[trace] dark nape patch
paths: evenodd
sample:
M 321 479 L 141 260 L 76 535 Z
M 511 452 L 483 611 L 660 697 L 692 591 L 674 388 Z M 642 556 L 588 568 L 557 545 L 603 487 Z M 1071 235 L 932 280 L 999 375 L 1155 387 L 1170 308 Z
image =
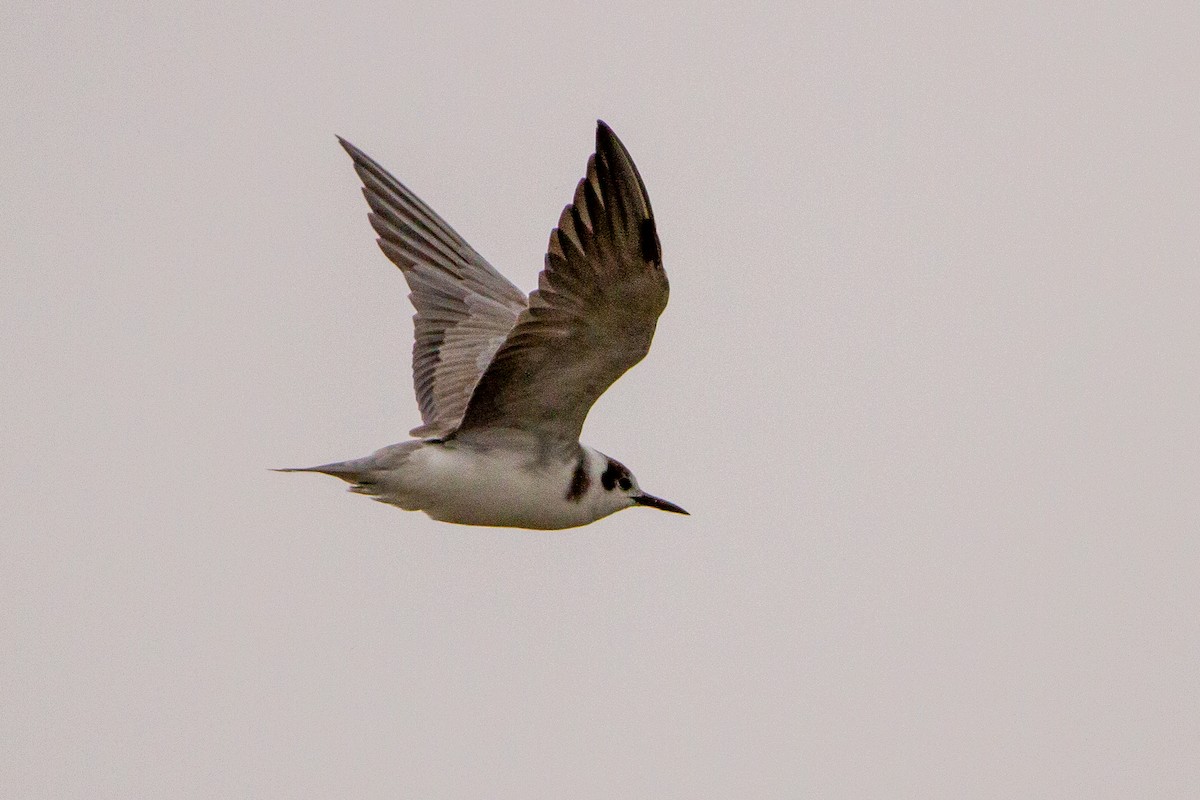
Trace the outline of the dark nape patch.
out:
M 575 502 L 579 502 L 586 493 L 590 483 L 590 478 L 588 474 L 586 463 L 586 456 L 581 453 L 566 494 L 566 499 Z
M 654 263 L 661 263 L 661 249 L 653 218 L 647 218 L 642 221 L 639 231 L 640 249 L 644 259 Z

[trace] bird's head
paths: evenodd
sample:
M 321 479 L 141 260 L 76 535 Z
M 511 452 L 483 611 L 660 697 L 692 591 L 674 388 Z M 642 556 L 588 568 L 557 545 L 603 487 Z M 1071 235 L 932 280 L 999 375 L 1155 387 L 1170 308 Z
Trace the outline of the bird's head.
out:
M 688 514 L 684 509 L 675 504 L 642 491 L 635 476 L 621 463 L 603 454 L 588 448 L 590 457 L 588 465 L 591 479 L 588 493 L 593 504 L 603 509 L 606 514 L 637 505 L 645 506 L 673 513 Z

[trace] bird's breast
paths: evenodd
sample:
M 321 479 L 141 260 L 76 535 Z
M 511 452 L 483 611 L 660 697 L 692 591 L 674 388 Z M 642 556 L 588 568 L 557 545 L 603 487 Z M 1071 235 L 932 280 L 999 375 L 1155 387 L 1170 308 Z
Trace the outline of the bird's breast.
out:
M 588 504 L 570 500 L 567 496 L 576 466 L 576 461 L 549 460 L 525 450 L 498 448 L 476 449 L 451 443 L 431 443 L 417 451 L 408 459 L 401 477 L 413 504 L 434 519 L 461 524 L 542 529 L 560 529 L 585 524 L 596 519 Z

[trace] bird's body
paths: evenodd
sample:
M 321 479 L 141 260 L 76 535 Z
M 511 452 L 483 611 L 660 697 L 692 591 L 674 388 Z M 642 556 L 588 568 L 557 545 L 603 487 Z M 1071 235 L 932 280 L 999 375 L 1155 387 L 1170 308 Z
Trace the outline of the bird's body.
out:
M 563 453 L 541 451 L 541 441 L 515 433 L 510 440 L 485 443 L 459 440 L 415 440 L 385 447 L 366 458 L 311 468 L 353 482 L 350 490 L 407 510 L 421 510 L 435 520 L 471 525 L 541 529 L 563 529 L 587 524 L 630 505 L 623 493 L 603 489 L 602 477 L 610 459 L 594 449 L 581 445 L 574 459 Z
M 429 208 L 364 153 L 343 140 L 362 180 L 381 249 L 405 273 L 415 308 L 414 381 L 424 424 L 411 432 L 422 438 L 386 447 L 364 458 L 296 470 L 329 474 L 351 483 L 351 490 L 408 510 L 421 510 L 434 519 L 458 524 L 545 529 L 575 528 L 636 504 L 684 514 L 682 508 L 642 492 L 627 468 L 577 439 L 595 398 L 648 351 L 658 317 L 667 302 L 667 284 L 648 195 L 627 151 L 606 125 L 598 123 L 596 154 L 589 160 L 587 173 L 554 229 L 538 289 L 527 299 Z

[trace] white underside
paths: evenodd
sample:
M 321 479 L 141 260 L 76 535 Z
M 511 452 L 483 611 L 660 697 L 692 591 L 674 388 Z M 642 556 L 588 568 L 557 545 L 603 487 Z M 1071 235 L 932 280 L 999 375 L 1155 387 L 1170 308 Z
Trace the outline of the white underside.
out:
M 613 498 L 598 497 L 590 492 L 578 499 L 568 499 L 566 495 L 576 465 L 575 461 L 551 461 L 534 457 L 527 450 L 495 449 L 481 450 L 429 441 L 409 453 L 403 462 L 388 470 L 372 471 L 370 493 L 378 500 L 409 510 L 421 510 L 434 519 L 458 524 L 547 529 L 562 529 L 586 524 L 614 512 L 627 504 L 614 505 Z

